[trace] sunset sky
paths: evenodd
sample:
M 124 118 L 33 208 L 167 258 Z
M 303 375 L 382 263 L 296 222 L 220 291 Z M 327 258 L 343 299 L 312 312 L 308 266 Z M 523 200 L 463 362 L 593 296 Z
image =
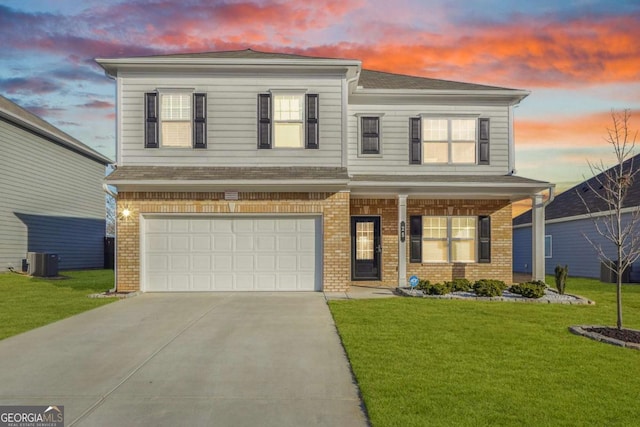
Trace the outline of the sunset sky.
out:
M 640 129 L 640 1 L 556 0 L 467 1 L 433 0 L 340 0 L 314 1 L 128 0 L 124 1 L 94 0 L 0 0 L 0 93 L 101 152 L 113 158 L 115 149 L 115 85 L 94 62 L 95 58 L 222 50 L 251 49 L 363 60 L 364 68 L 529 90 L 533 93 L 516 109 L 516 165 L 518 175 L 556 182 L 561 188 L 590 176 L 587 160 L 612 163 L 611 150 L 604 140 L 612 109 L 631 108 L 633 128 Z

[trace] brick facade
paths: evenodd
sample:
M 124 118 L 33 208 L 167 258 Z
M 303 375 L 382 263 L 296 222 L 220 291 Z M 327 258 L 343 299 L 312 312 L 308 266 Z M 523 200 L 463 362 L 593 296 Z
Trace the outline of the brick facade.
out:
M 346 291 L 350 285 L 379 285 L 393 287 L 398 286 L 398 202 L 396 198 L 378 199 L 351 198 L 349 192 L 327 193 L 239 193 L 239 201 L 224 201 L 224 194 L 216 192 L 205 193 L 189 192 L 121 192 L 118 197 L 117 206 L 119 214 L 126 208 L 132 213 L 127 219 L 118 214 L 117 231 L 117 286 L 119 291 L 132 291 L 140 289 L 140 234 L 139 223 L 140 215 L 161 213 L 166 214 L 317 214 L 323 217 L 323 270 L 322 275 L 323 291 Z M 471 280 L 483 278 L 499 279 L 508 283 L 512 283 L 512 251 L 511 204 L 504 200 L 433 200 L 408 198 L 407 203 L 407 219 L 412 215 L 461 215 L 468 216 L 491 215 L 491 264 L 409 263 L 409 228 L 407 223 L 407 274 L 434 281 L 442 281 L 463 276 Z M 380 216 L 382 240 L 381 281 L 351 281 L 351 253 L 350 216 Z
M 491 215 L 491 263 L 470 263 L 466 264 L 444 263 L 407 263 L 407 276 L 415 275 L 422 279 L 427 279 L 433 282 L 451 280 L 457 278 L 466 278 L 473 281 L 484 278 L 501 280 L 508 284 L 512 284 L 512 212 L 510 202 L 505 200 L 433 200 L 407 199 L 407 220 L 411 215 L 458 216 L 468 216 Z M 407 256 L 409 259 L 409 238 L 407 238 Z
M 119 291 L 132 291 L 140 289 L 140 238 L 139 221 L 140 215 L 159 213 L 168 214 L 236 214 L 259 213 L 292 214 L 320 214 L 323 219 L 323 289 L 327 291 L 343 291 L 348 289 L 350 273 L 349 192 L 327 193 L 240 193 L 238 201 L 225 201 L 223 193 L 123 192 L 118 195 L 117 208 L 120 214 L 125 207 L 132 213 L 127 219 L 118 214 L 117 233 L 117 286 Z

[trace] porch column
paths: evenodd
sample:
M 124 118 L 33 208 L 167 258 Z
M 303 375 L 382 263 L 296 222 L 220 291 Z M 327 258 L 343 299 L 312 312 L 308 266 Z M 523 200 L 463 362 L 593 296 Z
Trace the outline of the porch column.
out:
M 532 201 L 532 279 L 544 281 L 545 279 L 545 250 L 544 246 L 545 234 L 545 207 L 542 194 L 537 194 L 531 197 Z
M 407 195 L 398 195 L 398 286 L 403 287 L 407 285 L 407 277 L 406 268 L 407 264 L 406 259 L 406 238 L 408 231 L 408 227 L 406 219 L 407 199 Z

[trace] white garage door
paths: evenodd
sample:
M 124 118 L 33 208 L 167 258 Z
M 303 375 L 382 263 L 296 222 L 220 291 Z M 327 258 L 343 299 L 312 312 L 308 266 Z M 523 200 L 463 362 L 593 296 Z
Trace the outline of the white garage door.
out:
M 180 217 L 148 218 L 144 220 L 144 265 L 143 290 L 148 291 L 307 291 L 320 290 L 319 268 L 320 254 L 320 222 L 318 217 Z

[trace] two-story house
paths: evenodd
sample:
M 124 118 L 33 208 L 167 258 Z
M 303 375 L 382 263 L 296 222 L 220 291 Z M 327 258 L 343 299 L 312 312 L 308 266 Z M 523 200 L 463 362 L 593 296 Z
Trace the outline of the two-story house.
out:
M 404 286 L 411 275 L 437 281 L 460 277 L 512 280 L 511 202 L 534 196 L 550 187 L 549 183 L 514 176 L 513 107 L 529 94 L 525 91 L 363 70 L 360 61 L 245 51 L 234 51 L 96 60 L 117 84 L 117 168 L 105 181 L 117 190 L 117 288 L 122 291 L 299 290 L 341 291 L 353 284 Z

